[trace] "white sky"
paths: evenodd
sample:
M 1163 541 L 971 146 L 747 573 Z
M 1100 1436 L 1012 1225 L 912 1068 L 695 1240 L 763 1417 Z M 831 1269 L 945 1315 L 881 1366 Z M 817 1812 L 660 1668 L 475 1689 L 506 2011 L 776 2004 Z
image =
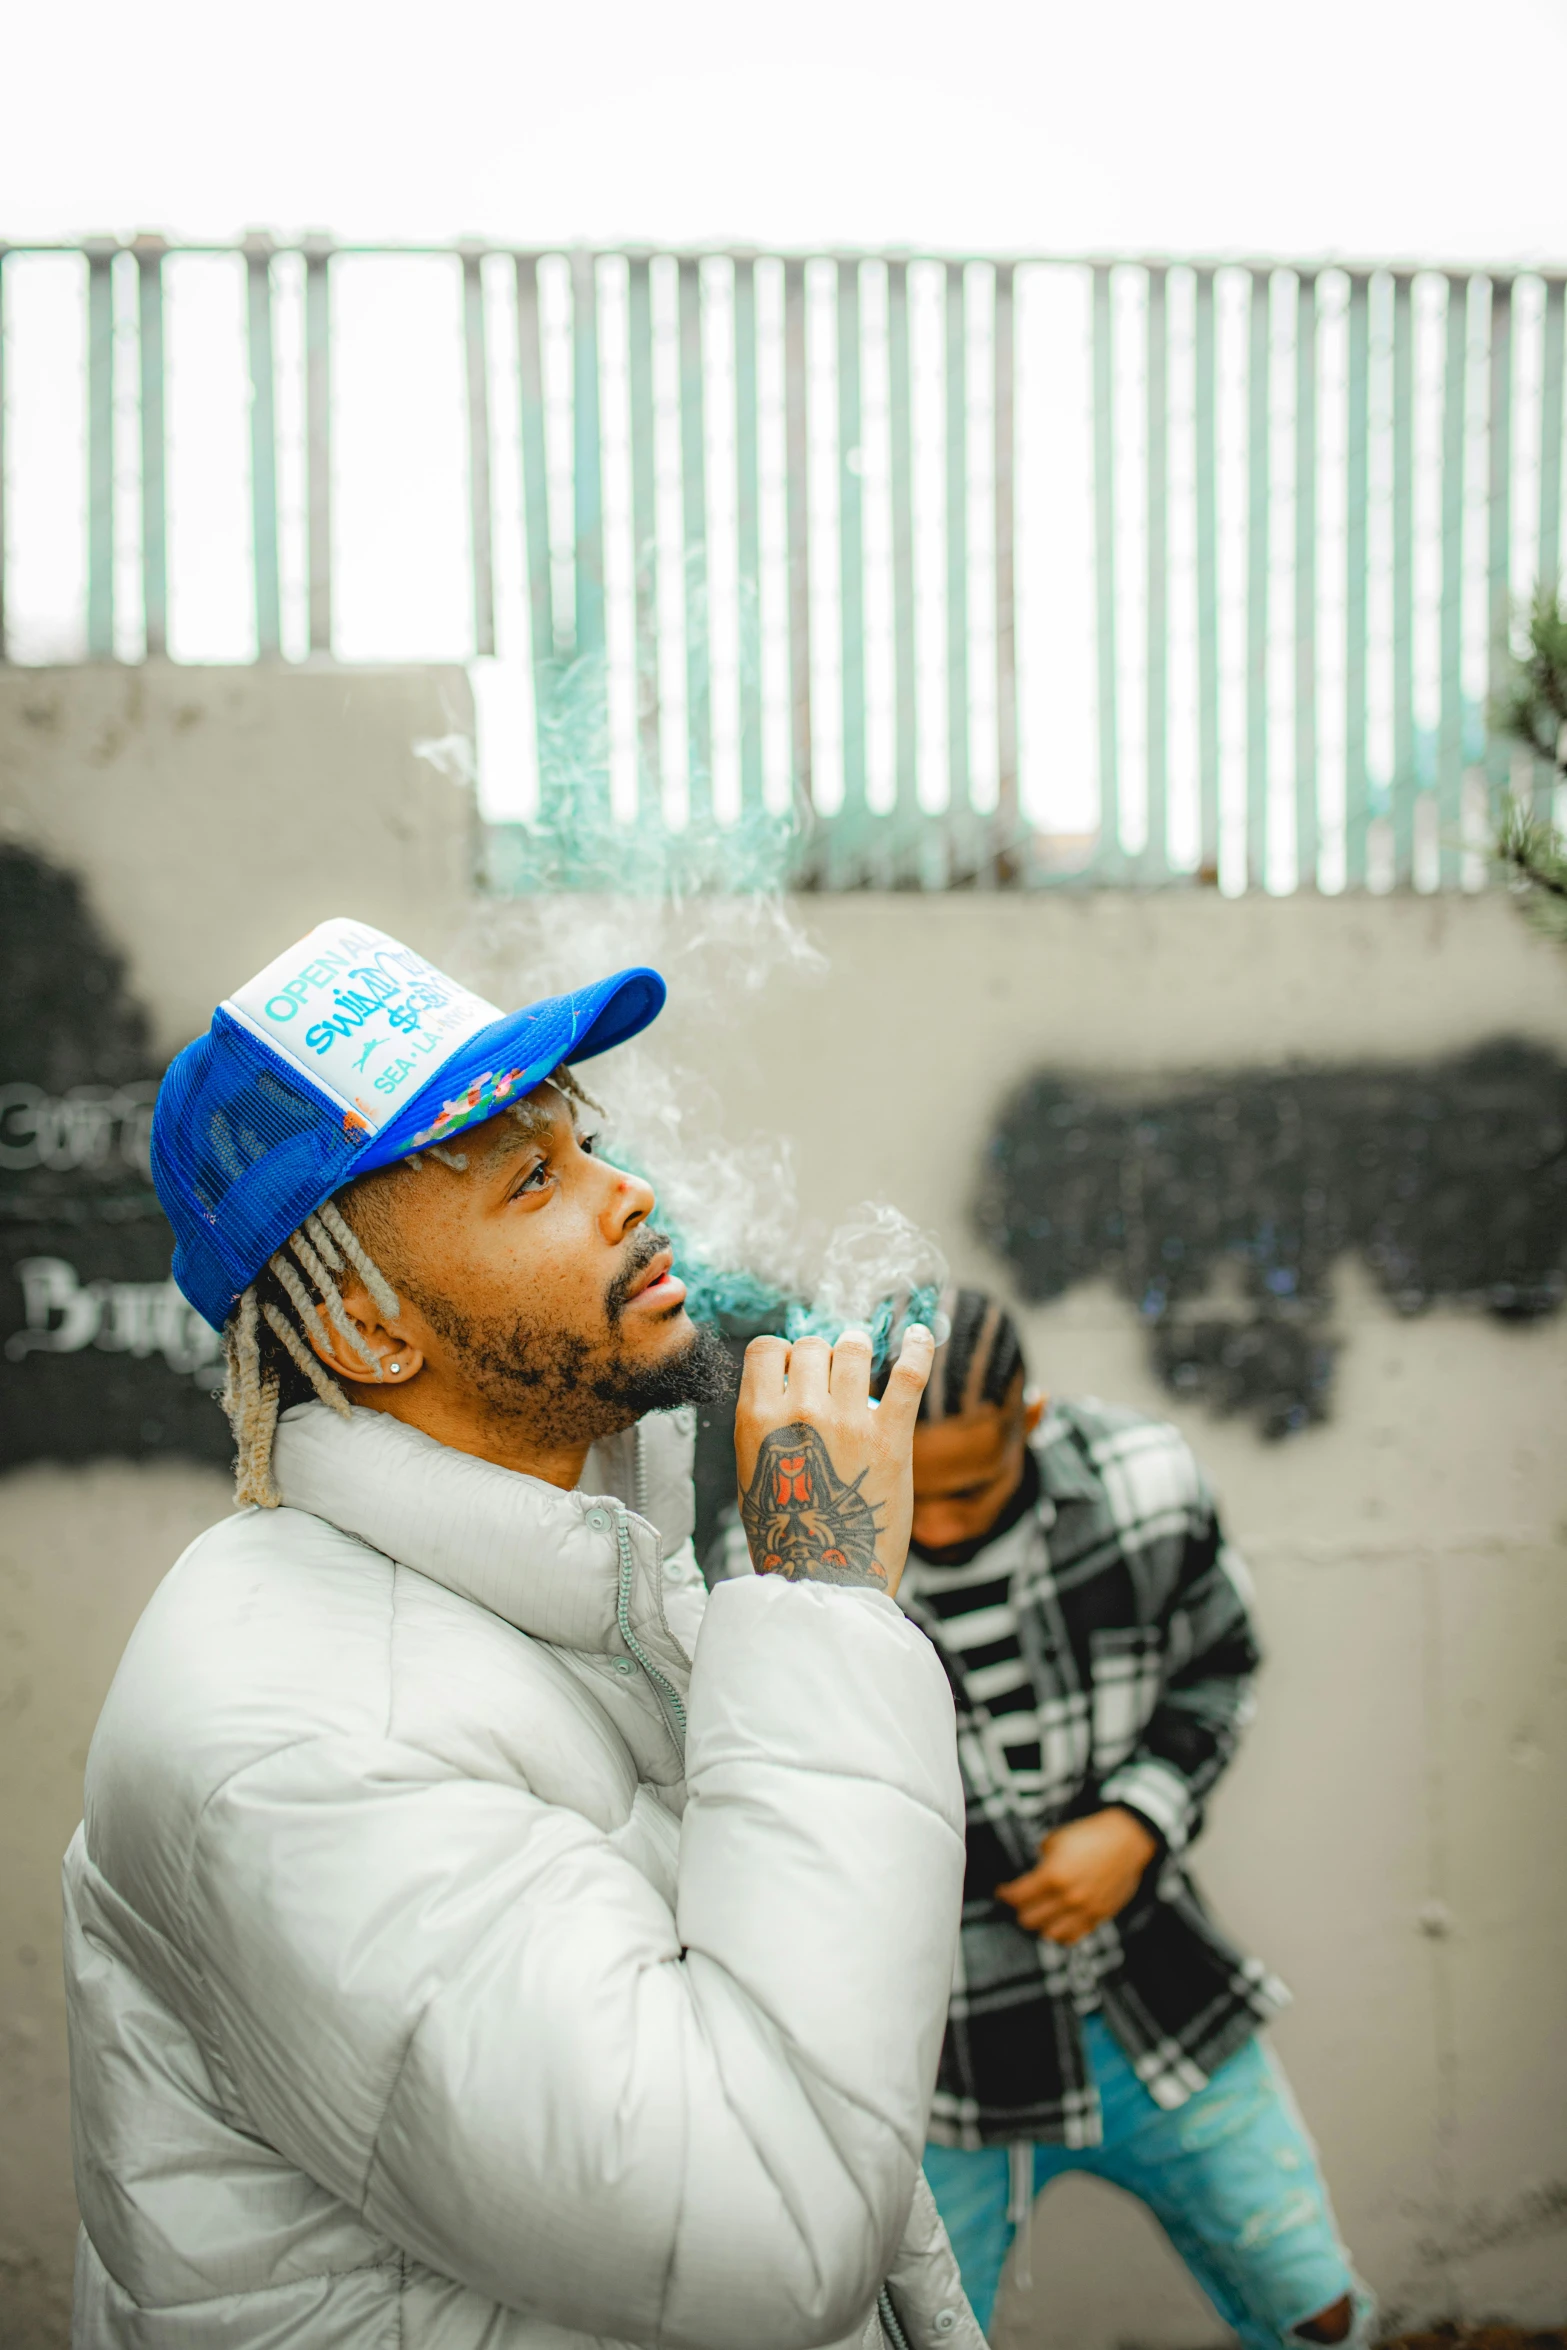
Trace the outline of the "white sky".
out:
M 1567 68 L 1567 6 L 1543 0 L 1322 0 L 1306 11 L 1245 0 L 1120 0 L 1115 7 L 1062 1 L 794 0 L 786 10 L 715 0 L 601 0 L 593 7 L 450 0 L 437 9 L 403 0 L 276 0 L 262 11 L 184 0 L 21 6 L 6 10 L 0 236 L 156 226 L 185 236 L 311 225 L 377 238 L 483 233 L 501 238 L 894 242 L 985 249 L 1102 247 L 1542 260 L 1567 248 L 1559 131 Z

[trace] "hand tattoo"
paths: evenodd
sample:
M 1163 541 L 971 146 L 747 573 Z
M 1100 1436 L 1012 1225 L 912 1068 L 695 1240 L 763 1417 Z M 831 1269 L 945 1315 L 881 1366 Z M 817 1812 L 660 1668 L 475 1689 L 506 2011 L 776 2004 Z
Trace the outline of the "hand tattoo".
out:
M 886 1587 L 886 1571 L 875 1560 L 878 1514 L 860 1493 L 865 1470 L 850 1485 L 838 1477 L 821 1434 L 800 1422 L 774 1431 L 762 1440 L 750 1484 L 741 1497 L 740 1510 L 755 1571 L 841 1583 Z

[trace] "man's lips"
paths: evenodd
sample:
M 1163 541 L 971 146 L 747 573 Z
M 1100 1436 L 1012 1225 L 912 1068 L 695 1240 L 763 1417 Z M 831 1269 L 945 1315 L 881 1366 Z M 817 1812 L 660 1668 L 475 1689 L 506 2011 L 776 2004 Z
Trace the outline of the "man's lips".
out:
M 665 1248 L 654 1256 L 628 1295 L 628 1304 L 644 1301 L 667 1307 L 676 1306 L 684 1300 L 686 1293 L 685 1285 L 672 1273 L 672 1249 Z

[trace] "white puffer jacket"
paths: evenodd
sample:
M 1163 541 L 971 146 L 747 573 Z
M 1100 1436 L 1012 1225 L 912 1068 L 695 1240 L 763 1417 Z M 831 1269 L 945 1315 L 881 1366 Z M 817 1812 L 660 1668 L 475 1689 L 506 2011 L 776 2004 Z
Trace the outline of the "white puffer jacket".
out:
M 695 2350 L 790 2350 L 877 2338 L 880 2286 L 915 2350 L 981 2350 L 918 2165 L 955 1956 L 964 1823 L 948 1690 L 929 1644 L 883 1595 L 752 1577 L 724 1584 L 708 1603 L 691 1553 L 690 1415 L 668 1415 L 599 1450 L 572 1494 L 458 1454 L 367 1410 L 344 1423 L 314 1403 L 286 1415 L 276 1452 L 285 1509 L 239 1513 L 198 1539 L 154 1596 L 118 1671 L 88 1759 L 85 1821 L 66 1857 L 67 1959 L 80 2243 L 74 2340 L 94 2350 L 570 2350 L 588 2340 Z

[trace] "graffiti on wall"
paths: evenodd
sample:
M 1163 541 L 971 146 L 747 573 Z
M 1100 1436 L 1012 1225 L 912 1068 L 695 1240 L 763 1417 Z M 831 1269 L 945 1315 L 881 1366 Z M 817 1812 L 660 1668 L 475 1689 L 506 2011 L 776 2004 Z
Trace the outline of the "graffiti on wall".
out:
M 1435 1302 L 1462 1301 L 1512 1321 L 1554 1313 L 1567 1293 L 1567 1064 L 1540 1046 L 1506 1041 L 1428 1064 L 1302 1066 L 1135 1084 L 1037 1073 L 1006 1102 L 985 1153 L 977 1222 L 1029 1301 L 1046 1301 L 1087 1280 L 1108 1279 L 1141 1313 L 1155 1367 L 1173 1391 L 1252 1418 L 1263 1434 L 1281 1436 L 1327 1416 L 1334 1370 L 1333 1273 L 1342 1258 L 1358 1256 L 1397 1311 L 1415 1315 Z M 168 1452 L 220 1463 L 228 1457 L 218 1338 L 184 1302 L 168 1275 L 173 1240 L 151 1187 L 147 1148 L 158 1067 L 147 1022 L 74 877 L 15 846 L 0 848 L 0 949 L 12 1018 L 0 1030 L 0 1463 Z
M 1333 1271 L 1339 1260 L 1357 1255 L 1396 1311 L 1413 1316 L 1437 1302 L 1462 1302 L 1515 1322 L 1555 1313 L 1567 1291 L 1567 1065 L 1538 1045 L 1504 1041 L 1428 1064 L 1305 1066 L 1132 1085 L 1037 1073 L 1005 1103 L 987 1150 L 976 1213 L 980 1233 L 1008 1264 L 1025 1299 L 1044 1302 L 1089 1279 L 1108 1279 L 1143 1317 L 1156 1370 L 1173 1391 L 1252 1418 L 1262 1433 L 1276 1438 L 1325 1418 L 1330 1405 L 1336 1345 L 1331 1325 Z
M 122 962 L 96 925 L 74 878 L 28 851 L 0 846 L 0 947 L 11 1016 L 0 1031 L 0 1468 L 30 1460 L 172 1453 L 222 1463 L 231 1447 L 215 1397 L 222 1377 L 219 1339 L 179 1295 L 169 1275 L 173 1239 L 151 1187 L 148 1150 L 158 1068 L 145 1016 L 127 989 Z

